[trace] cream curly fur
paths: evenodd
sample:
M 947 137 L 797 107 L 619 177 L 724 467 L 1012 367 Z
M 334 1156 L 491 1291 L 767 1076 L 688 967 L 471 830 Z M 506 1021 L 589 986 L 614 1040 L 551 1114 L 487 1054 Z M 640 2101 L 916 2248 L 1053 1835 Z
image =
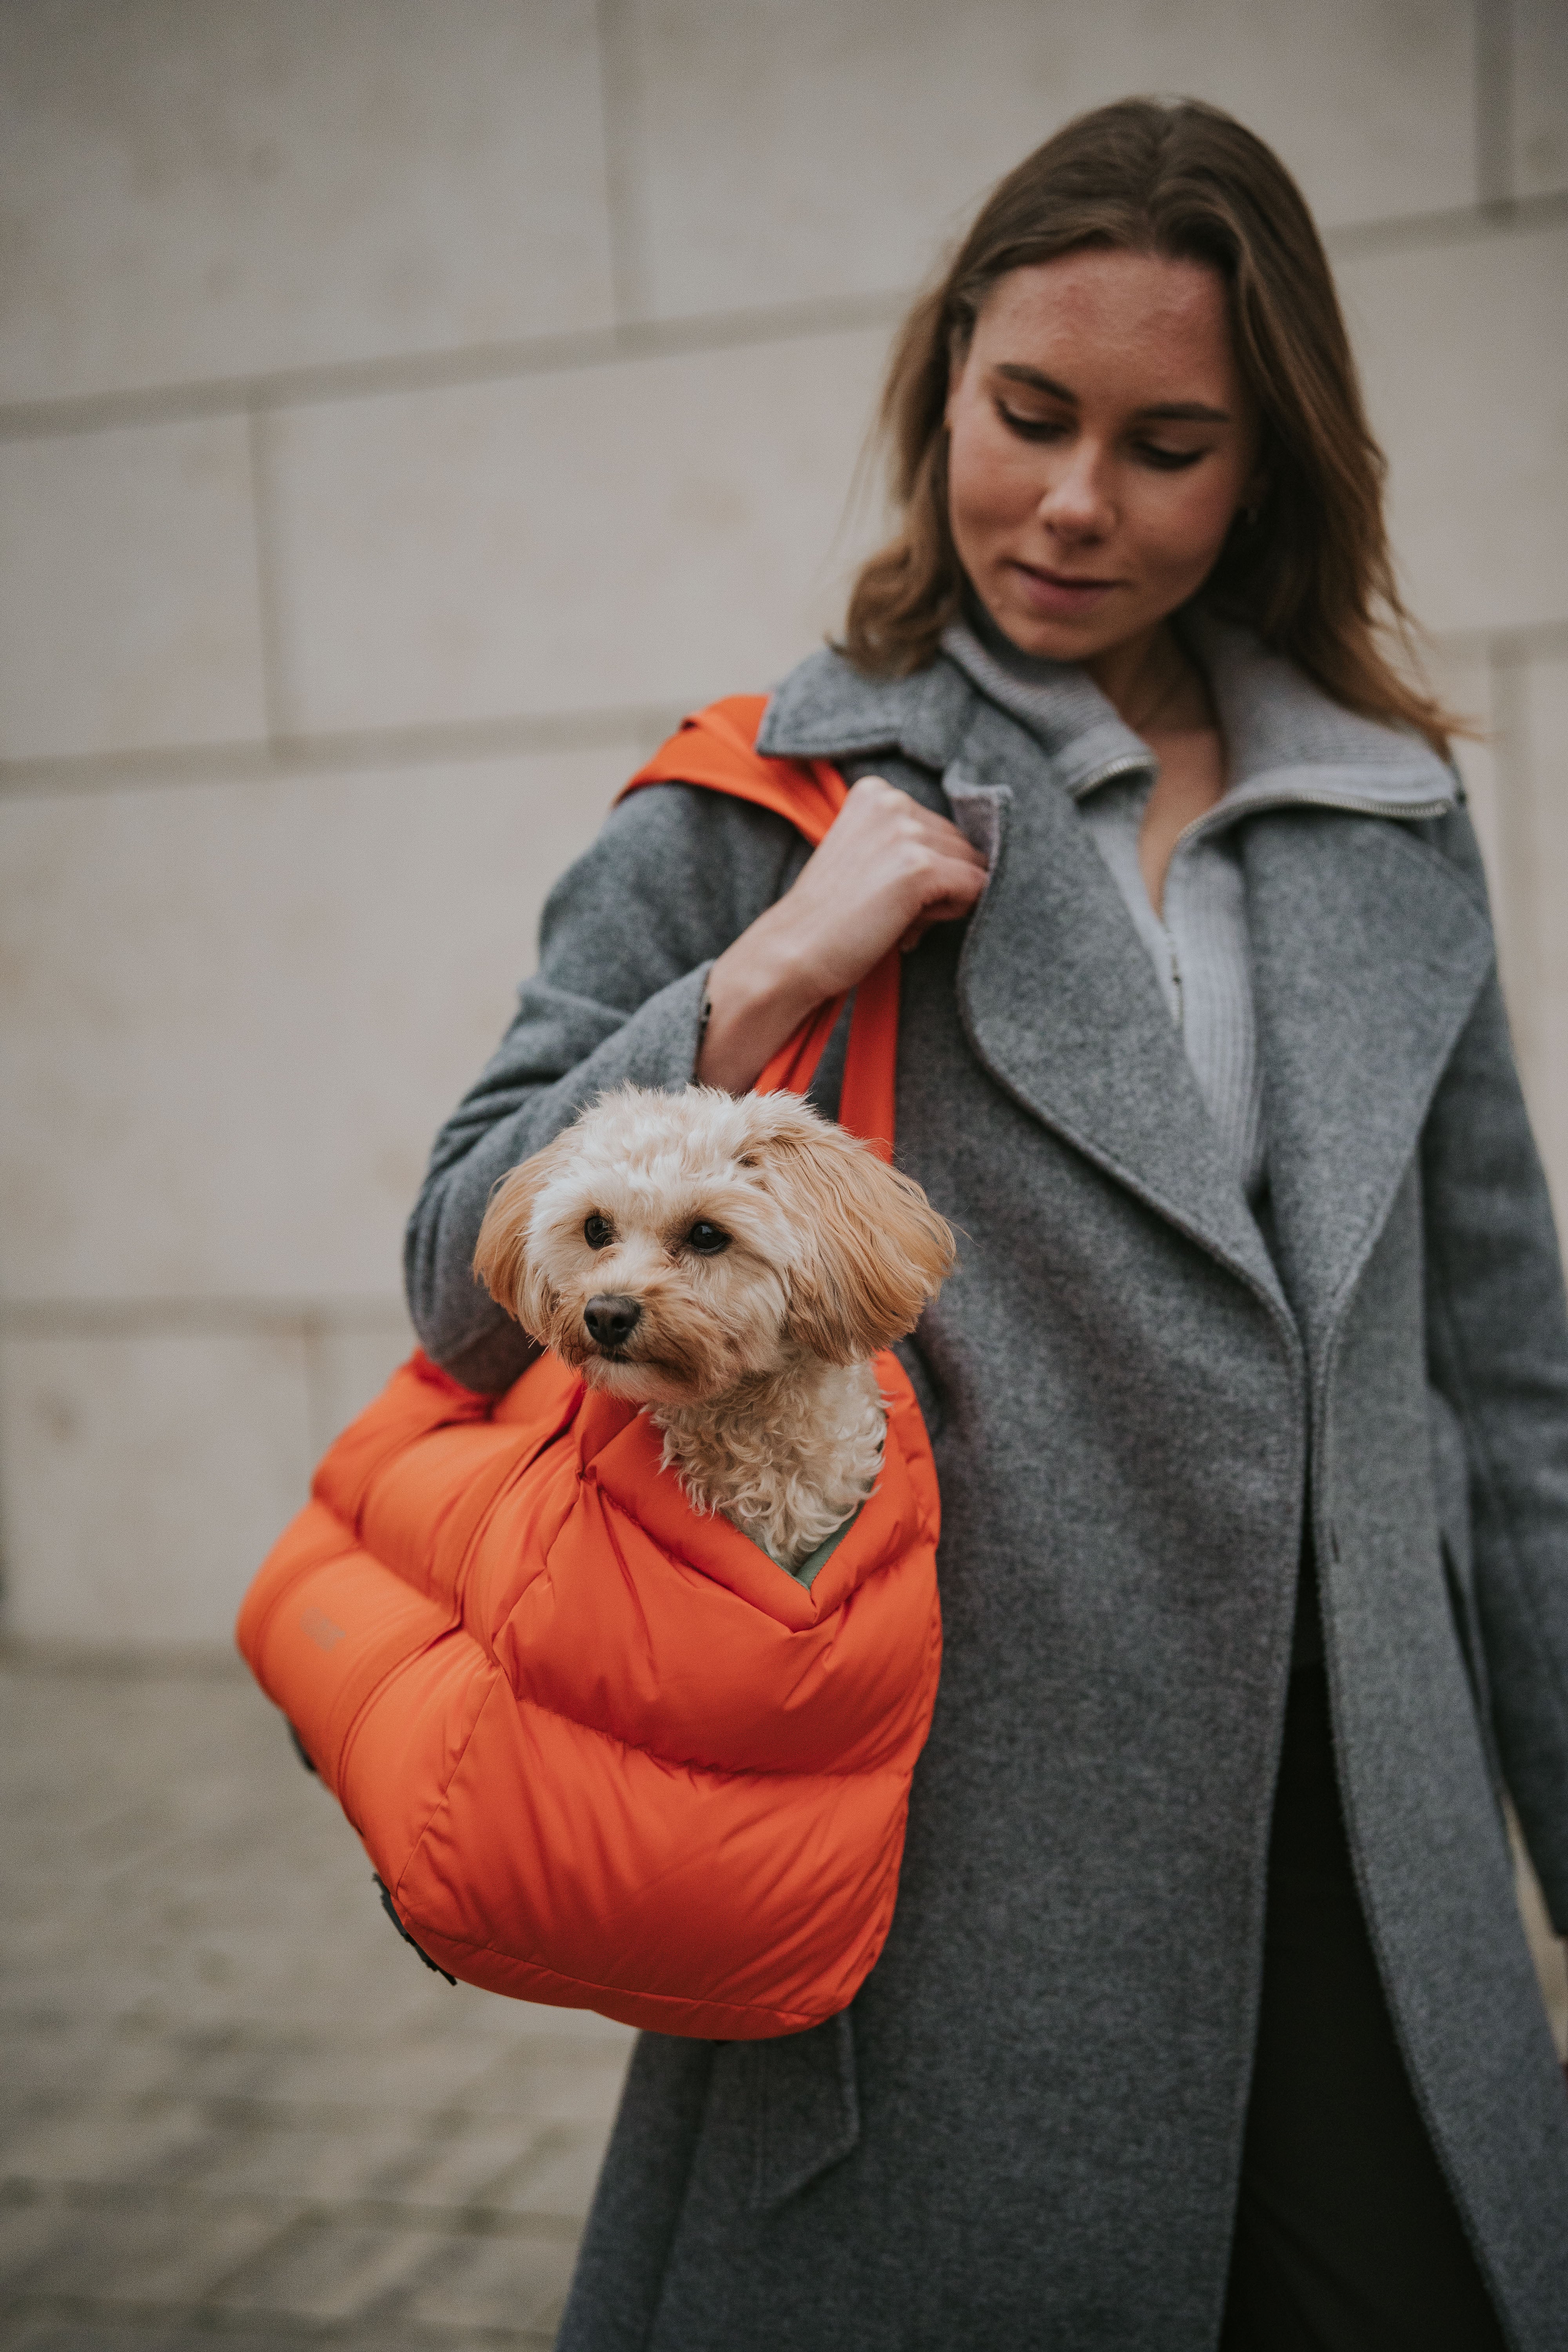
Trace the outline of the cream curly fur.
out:
M 677 1095 L 628 1087 L 604 1096 L 552 1143 L 498 1185 L 481 1229 L 474 1265 L 500 1303 L 593 1385 L 638 1402 L 664 1434 L 664 1457 L 697 1509 L 721 1511 L 785 1567 L 795 1568 L 867 1498 L 880 1464 L 886 1415 L 868 1359 L 910 1328 L 953 1265 L 953 1236 L 918 1188 L 793 1095 L 731 1096 L 694 1086 Z M 607 1313 L 636 1316 L 633 1328 L 606 1341 L 602 1336 Z

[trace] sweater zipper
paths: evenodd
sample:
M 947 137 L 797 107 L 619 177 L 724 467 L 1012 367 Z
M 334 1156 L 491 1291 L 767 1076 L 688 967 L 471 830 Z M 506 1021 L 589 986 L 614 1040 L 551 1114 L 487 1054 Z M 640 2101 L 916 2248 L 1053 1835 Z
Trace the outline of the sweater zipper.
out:
M 1074 790 L 1075 800 L 1118 776 L 1137 772 L 1158 774 L 1156 761 L 1127 753 L 1092 772 Z M 1184 982 L 1173 937 L 1163 916 L 1155 915 L 1166 945 L 1170 980 L 1174 1000 L 1173 1022 L 1179 1035 L 1184 1035 Z M 1192 828 L 1188 827 L 1172 851 L 1172 858 Z
M 1140 760 L 1137 752 L 1125 752 L 1117 760 L 1110 760 L 1074 787 L 1074 801 L 1112 781 L 1112 776 L 1158 776 L 1159 759 Z M 1171 992 L 1175 999 L 1175 1034 L 1182 1038 L 1187 1020 L 1187 999 L 1183 992 L 1183 972 L 1171 928 L 1162 915 L 1153 915 L 1166 943 L 1166 954 L 1171 961 Z M 1187 833 L 1183 833 L 1183 843 L 1193 826 L 1187 824 Z M 1171 856 L 1181 847 L 1179 841 Z

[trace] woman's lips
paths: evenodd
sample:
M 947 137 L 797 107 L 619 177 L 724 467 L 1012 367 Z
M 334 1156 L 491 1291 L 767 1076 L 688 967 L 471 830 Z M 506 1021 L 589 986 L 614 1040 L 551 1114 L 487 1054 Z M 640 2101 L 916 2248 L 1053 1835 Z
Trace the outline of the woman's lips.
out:
M 1043 616 L 1066 617 L 1089 614 L 1096 610 L 1119 584 L 1115 580 L 1066 575 L 1016 562 L 1011 568 L 1022 596 L 1032 611 Z

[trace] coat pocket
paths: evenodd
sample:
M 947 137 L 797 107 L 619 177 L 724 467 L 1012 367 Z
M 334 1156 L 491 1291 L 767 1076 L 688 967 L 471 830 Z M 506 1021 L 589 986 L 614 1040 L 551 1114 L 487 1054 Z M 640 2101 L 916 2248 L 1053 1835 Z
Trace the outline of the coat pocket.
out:
M 706 2137 L 728 2142 L 737 2164 L 738 2186 L 752 2211 L 767 2212 L 794 2197 L 853 2150 L 860 2134 L 852 2020 L 847 2011 L 805 2032 L 772 2040 L 723 2045 L 717 2053 L 704 2128 Z

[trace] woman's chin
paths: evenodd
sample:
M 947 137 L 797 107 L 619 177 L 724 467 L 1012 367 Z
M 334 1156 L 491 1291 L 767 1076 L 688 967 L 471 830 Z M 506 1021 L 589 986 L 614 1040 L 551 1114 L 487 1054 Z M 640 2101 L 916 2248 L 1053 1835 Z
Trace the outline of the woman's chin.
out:
M 998 598 L 999 611 L 987 608 L 994 625 L 1018 651 L 1033 658 L 1066 664 L 1080 664 L 1117 644 L 1126 633 L 1100 602 L 1097 609 L 1045 614 L 1019 596 Z

